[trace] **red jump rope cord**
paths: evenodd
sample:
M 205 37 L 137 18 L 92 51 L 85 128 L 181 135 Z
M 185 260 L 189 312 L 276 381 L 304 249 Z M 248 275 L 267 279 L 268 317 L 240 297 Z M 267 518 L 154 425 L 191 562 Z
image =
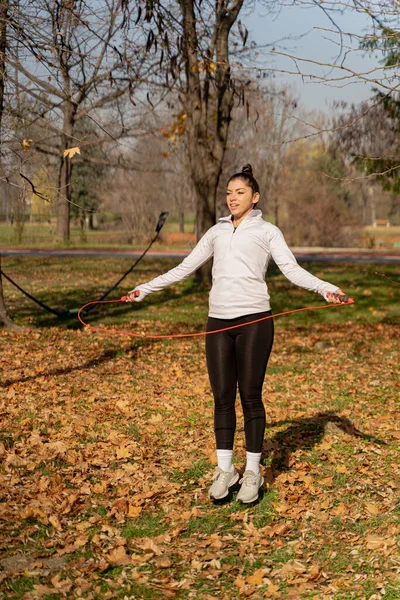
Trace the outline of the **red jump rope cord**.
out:
M 231 326 L 216 330 L 181 334 L 157 335 L 150 335 L 135 333 L 117 329 L 109 329 L 102 327 L 96 327 L 84 322 L 81 316 L 81 312 L 89 306 L 97 304 L 114 303 L 125 302 L 125 299 L 89 302 L 80 308 L 77 315 L 80 322 L 85 326 L 93 330 L 122 335 L 126 335 L 137 338 L 154 339 L 168 339 L 194 337 L 209 335 L 226 331 L 246 326 L 269 319 L 281 316 L 304 311 L 310 311 L 354 304 L 354 300 L 350 297 L 347 302 L 339 304 L 332 303 L 313 307 L 304 307 L 270 315 L 240 324 Z

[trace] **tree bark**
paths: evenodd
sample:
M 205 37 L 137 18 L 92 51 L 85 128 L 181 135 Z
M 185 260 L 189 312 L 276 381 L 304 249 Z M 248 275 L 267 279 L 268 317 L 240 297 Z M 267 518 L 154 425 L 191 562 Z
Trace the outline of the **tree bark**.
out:
M 56 229 L 56 237 L 64 243 L 70 242 L 70 211 L 72 196 L 72 187 L 71 183 L 72 167 L 71 158 L 62 154 L 60 161 L 59 172 L 59 179 L 56 218 L 57 216 Z M 71 102 L 66 102 L 64 106 L 64 116 L 62 140 L 62 152 L 71 146 L 71 141 L 73 138 L 74 124 L 76 112 L 76 108 Z
M 8 0 L 0 0 L 0 144 L 2 140 L 2 120 L 4 108 L 5 69 L 6 38 L 6 34 L 8 14 L 8 7 L 9 5 Z M 11 328 L 16 327 L 12 320 L 7 314 L 3 293 L 1 270 L 1 254 L 0 256 L 0 328 L 4 327 Z
M 90 212 L 88 218 L 88 227 L 90 230 L 94 230 L 95 229 L 94 224 L 94 216 L 92 212 Z
M 2 140 L 2 129 L 1 129 L 4 106 L 5 71 L 6 51 L 7 40 L 6 39 L 8 14 L 9 0 L 0 0 L 0 143 Z
M 4 299 L 3 290 L 2 278 L 1 267 L 1 254 L 0 257 L 0 328 L 6 328 L 18 330 L 24 329 L 15 324 L 12 319 L 8 316 Z

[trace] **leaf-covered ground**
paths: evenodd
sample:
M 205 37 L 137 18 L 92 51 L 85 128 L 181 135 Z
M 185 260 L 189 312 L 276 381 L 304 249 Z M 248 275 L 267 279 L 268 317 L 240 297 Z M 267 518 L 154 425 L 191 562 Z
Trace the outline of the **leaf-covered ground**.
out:
M 400 437 L 398 364 L 399 360 L 398 288 L 369 267 L 314 265 L 313 272 L 339 284 L 356 297 L 356 307 L 339 307 L 277 319 L 275 344 L 264 387 L 267 420 L 263 464 L 267 484 L 259 503 L 245 507 L 235 501 L 235 491 L 226 503 L 212 504 L 207 497 L 215 462 L 212 423 L 212 399 L 207 378 L 202 338 L 168 341 L 138 340 L 76 328 L 76 319 L 59 322 L 7 287 L 5 292 L 15 321 L 33 328 L 17 333 L 1 332 L 0 399 L 1 421 L 0 456 L 2 555 L 0 562 L 0 594 L 5 598 L 122 598 L 220 598 L 398 599 L 400 595 L 399 446 Z M 205 323 L 207 294 L 188 281 L 138 306 L 112 305 L 87 316 L 91 323 L 109 326 L 112 322 L 142 333 L 200 331 Z M 50 260 L 39 263 L 20 259 L 3 268 L 42 300 L 59 307 L 78 306 L 106 289 L 104 281 L 124 271 L 120 261 L 102 261 L 100 271 L 84 261 L 64 261 L 60 280 L 60 264 Z M 321 302 L 273 273 L 274 312 Z M 240 406 L 234 464 L 243 469 L 245 453 Z M 141 282 L 164 268 L 165 264 L 148 262 L 137 276 Z M 387 275 L 396 279 L 395 267 L 384 269 Z

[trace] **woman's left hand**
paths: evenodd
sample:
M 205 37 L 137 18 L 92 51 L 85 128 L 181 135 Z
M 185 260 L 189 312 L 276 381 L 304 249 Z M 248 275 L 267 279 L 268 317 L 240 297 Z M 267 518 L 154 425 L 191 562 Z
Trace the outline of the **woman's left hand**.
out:
M 329 292 L 326 294 L 328 302 L 336 304 L 346 303 L 348 301 L 341 298 L 346 298 L 346 294 L 339 288 L 334 292 L 335 293 Z

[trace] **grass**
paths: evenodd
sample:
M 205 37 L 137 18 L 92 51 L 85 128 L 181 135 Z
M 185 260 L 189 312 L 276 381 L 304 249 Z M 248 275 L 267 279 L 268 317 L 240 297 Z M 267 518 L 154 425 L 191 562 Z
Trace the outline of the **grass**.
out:
M 154 537 L 161 534 L 165 531 L 165 527 L 162 523 L 164 515 L 163 511 L 157 514 L 149 512 L 141 515 L 140 521 L 135 520 L 125 526 L 122 530 L 122 535 L 125 539 L 129 540 L 133 538 Z
M 396 265 L 307 264 L 309 271 L 340 286 L 357 300 L 355 306 L 305 312 L 276 319 L 276 340 L 264 387 L 267 422 L 262 467 L 268 484 L 258 503 L 246 507 L 236 502 L 235 491 L 226 503 L 213 504 L 206 498 L 215 465 L 212 398 L 206 373 L 203 338 L 155 341 L 84 331 L 75 318 L 60 320 L 42 310 L 5 283 L 5 298 L 13 319 L 32 330 L 18 333 L 1 332 L 0 398 L 3 422 L 0 437 L 3 466 L 0 471 L 3 542 L 2 569 L 7 577 L 0 582 L 0 598 L 29 600 L 35 596 L 34 586 L 47 586 L 41 597 L 106 598 L 290 598 L 340 600 L 369 598 L 378 593 L 381 600 L 399 599 L 398 552 L 400 541 L 398 490 L 399 461 L 398 394 L 398 287 L 375 272 L 382 271 L 392 280 L 399 280 Z M 53 307 L 72 308 L 100 295 L 128 267 L 129 261 L 113 259 L 11 258 L 4 259 L 3 269 L 36 296 Z M 111 305 L 87 315 L 91 324 L 149 332 L 202 331 L 207 317 L 207 291 L 189 280 L 135 305 Z M 267 277 L 275 312 L 324 302 L 293 286 L 273 268 Z M 145 260 L 119 294 L 175 265 L 176 261 Z M 234 461 L 243 470 L 245 456 L 242 414 L 239 408 Z M 32 562 L 20 570 L 11 570 L 5 561 L 29 552 Z M 53 584 L 64 580 L 70 591 L 61 593 Z M 55 567 L 39 566 L 51 556 Z
M 95 248 L 101 249 L 114 248 L 130 250 L 141 249 L 145 242 L 146 246 L 155 233 L 153 229 L 135 238 L 132 243 L 128 241 L 132 236 L 131 232 L 120 225 L 115 229 L 99 228 L 85 230 L 86 242 L 82 241 L 81 229 L 72 219 L 71 223 L 69 244 L 62 244 L 55 238 L 55 220 L 50 224 L 46 222 L 25 222 L 23 229 L 22 238 L 20 242 L 14 226 L 5 221 L 0 221 L 0 245 L 18 247 L 72 247 Z M 175 247 L 188 248 L 187 240 L 192 241 L 192 236 L 194 229 L 194 218 L 190 215 L 185 216 L 185 230 L 186 236 L 181 234 L 179 236 L 173 235 L 179 233 L 179 223 L 177 217 L 170 215 L 162 230 L 159 240 L 155 245 L 163 245 L 167 242 Z M 154 226 L 156 225 L 158 215 L 154 216 Z
M 61 257 L 32 258 L 28 257 L 4 257 L 2 268 L 23 288 L 50 307 L 58 310 L 79 308 L 85 303 L 102 295 L 131 264 L 129 259 Z M 399 319 L 398 306 L 398 295 L 396 284 L 376 273 L 381 273 L 398 282 L 398 267 L 394 265 L 377 266 L 372 263 L 356 264 L 335 263 L 331 264 L 307 263 L 306 268 L 313 274 L 343 288 L 346 293 L 356 299 L 356 307 L 336 307 L 323 310 L 301 312 L 296 314 L 278 318 L 276 322 L 277 327 L 305 329 L 317 324 L 365 323 L 397 324 Z M 87 320 L 94 325 L 125 325 L 144 322 L 160 322 L 164 325 L 176 325 L 196 331 L 198 327 L 203 326 L 207 315 L 207 292 L 190 279 L 149 297 L 144 302 L 133 305 L 109 305 L 90 312 Z M 15 315 L 20 323 L 36 327 L 60 326 L 66 328 L 75 328 L 80 326 L 75 316 L 62 320 L 42 310 L 5 281 L 4 286 L 11 316 Z M 268 273 L 267 280 L 271 295 L 273 312 L 278 313 L 306 306 L 316 306 L 325 304 L 321 298 L 294 286 L 275 268 L 271 267 Z M 116 298 L 135 286 L 175 266 L 180 261 L 146 259 L 110 298 Z M 310 351 L 305 344 L 297 348 L 304 352 Z M 276 368 L 286 368 L 284 364 Z
M 118 247 L 120 249 L 139 249 L 150 240 L 154 233 L 154 229 L 138 236 L 131 242 L 132 233 L 120 223 L 113 229 L 100 226 L 93 230 L 85 229 L 86 241 L 82 241 L 82 235 L 80 227 L 72 220 L 68 247 L 96 248 L 101 249 Z M 19 240 L 15 227 L 8 221 L 0 221 L 0 245 L 6 246 L 29 247 L 66 247 L 55 239 L 55 220 L 50 224 L 46 222 L 41 223 L 28 221 L 24 224 L 21 241 Z M 185 215 L 185 235 L 179 234 L 179 221 L 176 215 L 170 214 L 162 230 L 159 240 L 155 245 L 161 247 L 170 246 L 175 248 L 186 249 L 193 244 L 194 218 L 192 214 Z M 393 248 L 398 249 L 400 245 L 400 226 L 384 227 L 371 227 L 365 226 L 360 241 L 363 248 L 372 249 Z M 158 215 L 154 214 L 154 225 L 156 224 Z M 266 214 L 267 221 L 270 218 Z

